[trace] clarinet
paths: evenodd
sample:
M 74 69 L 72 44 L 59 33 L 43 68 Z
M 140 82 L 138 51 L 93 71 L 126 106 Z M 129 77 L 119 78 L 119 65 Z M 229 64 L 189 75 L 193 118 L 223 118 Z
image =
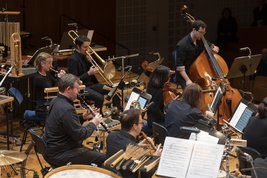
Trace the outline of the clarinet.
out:
M 94 111 L 90 105 L 79 95 L 77 97 L 82 103 L 82 104 L 86 106 L 93 115 L 94 117 L 96 115 Z M 110 132 L 107 125 L 105 123 L 101 122 L 100 122 L 101 126 L 105 129 L 103 130 L 107 131 L 109 134 Z

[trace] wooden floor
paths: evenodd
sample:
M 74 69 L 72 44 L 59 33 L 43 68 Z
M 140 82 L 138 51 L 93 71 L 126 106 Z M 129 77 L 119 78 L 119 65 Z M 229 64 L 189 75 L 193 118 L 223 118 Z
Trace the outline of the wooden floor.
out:
M 13 123 L 14 133 L 14 135 L 19 136 L 15 138 L 17 139 L 15 140 L 14 141 L 14 137 L 10 139 L 10 150 L 18 151 L 19 153 L 20 148 L 20 144 L 23 133 L 23 129 L 19 126 L 19 119 L 15 119 Z M 41 168 L 38 162 L 33 150 L 32 149 L 28 157 L 25 161 L 26 161 L 26 165 L 25 168 L 37 171 L 41 178 L 41 171 L 40 173 Z M 15 164 L 14 167 L 18 175 L 15 175 L 15 173 L 11 167 L 9 166 L 6 167 L 6 169 L 2 167 L 1 170 L 2 175 L 0 177 L 3 178 L 8 177 L 7 174 L 7 172 L 11 174 L 11 178 L 12 177 L 18 178 L 21 177 L 20 171 L 21 163 L 17 164 Z M 23 147 L 22 154 L 25 154 L 25 150 L 27 149 L 31 142 L 31 138 L 29 134 L 28 133 L 27 141 L 25 145 Z M 1 123 L 0 128 L 1 131 L 5 131 L 6 127 L 5 129 L 6 124 L 4 120 L 2 119 L 1 118 L 0 125 Z M 7 148 L 6 143 L 0 143 L 0 150 L 6 150 Z M 28 172 L 25 177 L 33 177 L 33 172 L 31 171 L 25 171 Z M 1 137 L 1 142 L 6 142 L 6 138 L 2 136 Z M 43 160 L 42 156 L 40 156 L 43 163 L 43 165 L 45 165 L 50 166 Z

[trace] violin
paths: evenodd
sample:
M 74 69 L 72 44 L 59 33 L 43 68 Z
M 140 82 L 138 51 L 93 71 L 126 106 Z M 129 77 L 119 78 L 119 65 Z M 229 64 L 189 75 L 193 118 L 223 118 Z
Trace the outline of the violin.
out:
M 169 104 L 172 100 L 175 100 L 181 97 L 182 93 L 181 95 L 181 92 L 177 91 L 179 90 L 173 86 L 174 84 L 168 81 L 168 83 L 167 81 L 164 85 L 163 92 L 163 96 L 164 104 L 165 106 Z

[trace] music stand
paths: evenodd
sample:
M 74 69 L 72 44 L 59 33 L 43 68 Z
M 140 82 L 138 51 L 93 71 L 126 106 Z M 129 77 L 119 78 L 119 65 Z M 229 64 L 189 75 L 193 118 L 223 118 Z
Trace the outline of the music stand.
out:
M 261 59 L 262 54 L 256 54 L 258 55 L 244 56 L 235 58 L 233 63 L 227 75 L 227 77 L 228 79 L 240 77 L 243 77 L 242 84 L 243 89 L 245 89 L 245 77 L 251 75 L 253 75 L 256 71 L 256 69 Z

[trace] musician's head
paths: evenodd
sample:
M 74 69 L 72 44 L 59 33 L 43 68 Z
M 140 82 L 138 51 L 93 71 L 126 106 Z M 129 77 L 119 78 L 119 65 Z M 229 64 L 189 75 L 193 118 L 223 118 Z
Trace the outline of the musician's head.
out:
M 201 20 L 195 20 L 192 24 L 192 30 L 191 35 L 192 37 L 198 39 L 196 40 L 201 40 L 201 39 L 205 34 L 206 33 L 206 29 L 207 25 Z
M 76 49 L 81 53 L 84 55 L 86 55 L 86 51 L 88 51 L 90 44 L 90 38 L 89 40 L 86 36 L 82 35 L 80 36 L 75 39 L 75 41 Z
M 63 95 L 72 100 L 72 101 L 76 99 L 80 89 L 79 88 L 80 81 L 79 78 L 74 75 L 70 74 L 65 74 L 60 78 L 58 83 L 59 93 Z
M 201 87 L 197 84 L 196 83 L 192 83 L 192 84 L 187 85 L 184 90 L 182 94 L 182 100 L 186 101 L 189 104 L 193 107 L 195 107 L 200 108 L 201 100 L 202 100 L 202 96 L 203 96 Z
M 124 130 L 131 134 L 131 135 L 135 136 L 135 137 L 139 135 L 142 129 L 143 125 L 142 117 L 141 115 L 141 111 L 138 109 L 130 108 L 132 109 L 127 110 L 123 112 L 122 117 L 120 121 L 121 121 L 121 126 L 122 130 Z
M 258 110 L 259 118 L 267 118 L 267 98 L 266 96 L 258 106 Z
M 51 55 L 45 52 L 40 52 L 42 53 L 39 53 L 34 62 L 34 65 L 38 71 L 42 71 L 46 72 L 49 71 L 52 66 L 53 58 Z
M 161 65 L 157 67 L 152 73 L 149 80 L 148 85 L 149 86 L 151 86 L 157 88 L 163 88 L 164 84 L 169 81 L 170 77 L 170 68 L 166 66 Z

